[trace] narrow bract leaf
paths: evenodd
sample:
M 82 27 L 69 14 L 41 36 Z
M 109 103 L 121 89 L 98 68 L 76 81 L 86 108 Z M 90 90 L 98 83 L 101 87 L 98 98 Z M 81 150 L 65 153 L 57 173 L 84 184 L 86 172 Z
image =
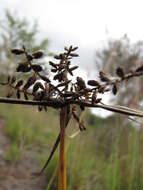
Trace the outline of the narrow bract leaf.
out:
M 70 53 L 70 56 L 74 57 L 78 57 L 79 55 L 75 53 Z
M 78 49 L 78 47 L 74 47 L 73 49 L 72 47 L 72 51 L 74 51 Z
M 50 61 L 49 60 L 49 65 L 50 65 L 56 69 L 57 69 L 57 65 L 54 63 Z
M 72 73 L 72 71 L 77 69 L 78 67 L 79 66 L 74 66 L 69 69 Z

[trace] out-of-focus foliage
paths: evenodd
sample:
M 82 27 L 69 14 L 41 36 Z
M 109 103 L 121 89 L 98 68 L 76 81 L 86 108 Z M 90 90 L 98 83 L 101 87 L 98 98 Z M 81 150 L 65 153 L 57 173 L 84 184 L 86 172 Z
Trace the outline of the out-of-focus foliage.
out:
M 17 14 L 13 13 L 8 10 L 5 12 L 5 16 L 4 20 L 1 20 L 0 23 L 0 65 L 1 69 L 0 72 L 1 76 L 3 75 L 11 72 L 15 70 L 13 68 L 15 65 L 15 59 L 13 55 L 11 54 L 10 49 L 13 48 L 19 47 L 21 48 L 24 44 L 25 46 L 25 47 L 29 49 L 34 47 L 34 50 L 42 49 L 47 50 L 49 43 L 48 39 L 46 38 L 42 39 L 40 42 L 37 40 L 38 30 L 38 25 L 36 21 L 32 24 L 25 18 L 20 18 Z
M 137 67 L 141 65 L 143 65 L 143 42 L 141 41 L 132 44 L 126 35 L 120 39 L 112 39 L 108 41 L 107 45 L 102 48 L 104 49 L 97 50 L 96 53 L 96 57 L 95 61 L 97 68 L 109 73 L 114 74 L 113 72 L 117 69 L 114 68 L 120 67 L 124 68 L 125 71 L 128 72 Z M 137 78 L 133 80 L 126 86 L 121 89 L 117 99 L 120 104 L 135 106 L 136 106 L 137 102 L 141 99 L 143 93 L 143 89 L 142 76 L 141 78 Z
M 143 189 L 143 183 L 142 177 L 143 173 L 143 138 L 142 127 L 139 131 L 134 128 L 131 123 L 127 125 L 120 119 L 123 117 L 112 116 L 104 119 L 97 116 L 96 117 L 88 112 L 87 115 L 87 128 L 86 132 L 79 133 L 78 135 L 73 138 L 68 138 L 73 132 L 78 130 L 78 126 L 73 123 L 67 129 L 67 153 L 68 163 L 67 161 L 68 169 L 68 189 L 70 190 L 74 189 L 77 190 L 81 189 L 96 190 L 94 189 L 101 190 L 105 189 L 108 190 L 126 190 Z M 45 162 L 46 161 L 58 132 L 57 126 L 58 124 L 58 115 L 55 110 L 51 110 L 47 113 L 39 113 L 33 108 L 26 108 L 24 109 L 18 106 L 13 106 L 9 110 L 10 106 L 1 105 L 0 112 L 0 116 L 5 119 L 4 131 L 8 136 L 10 141 L 9 148 L 5 152 L 4 159 L 10 163 L 15 163 L 15 167 L 21 166 L 21 160 L 26 153 L 30 148 L 30 153 L 35 155 L 34 159 L 38 161 L 37 167 L 40 161 L 42 167 Z M 49 187 L 49 183 L 54 172 L 58 164 L 57 157 L 57 152 L 52 159 L 51 162 L 46 171 L 47 179 L 47 187 Z M 57 186 L 56 177 L 50 186 L 50 189 L 56 190 Z M 26 160 L 26 162 L 30 162 L 30 160 Z M 31 112 L 33 116 L 31 119 Z

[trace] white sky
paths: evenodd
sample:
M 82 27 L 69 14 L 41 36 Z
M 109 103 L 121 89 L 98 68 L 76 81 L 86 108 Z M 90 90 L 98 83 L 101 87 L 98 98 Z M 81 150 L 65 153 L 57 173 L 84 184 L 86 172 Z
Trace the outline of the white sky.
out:
M 71 39 L 76 42 L 83 46 L 91 46 L 95 47 L 96 43 L 100 41 L 105 40 L 107 36 L 116 37 L 122 37 L 126 32 L 130 38 L 135 41 L 136 40 L 143 39 L 143 28 L 142 24 L 143 12 L 143 0 L 80 0 L 0 0 L 1 9 L 9 7 L 10 9 L 17 10 L 19 15 L 22 15 L 30 17 L 27 19 L 38 18 L 41 29 L 49 34 L 52 33 L 69 41 Z M 52 40 L 53 42 L 53 38 L 51 35 Z
M 3 13 L 5 8 L 8 8 L 13 11 L 17 11 L 18 15 L 27 17 L 27 19 L 31 21 L 36 18 L 38 21 L 41 34 L 48 37 L 51 43 L 51 50 L 61 51 L 65 45 L 72 45 L 79 46 L 80 60 L 82 63 L 82 65 L 86 71 L 91 67 L 93 68 L 94 62 L 94 58 L 95 48 L 99 46 L 109 38 L 120 38 L 126 33 L 131 40 L 132 41 L 143 40 L 143 0 L 0 0 L 0 17 Z M 91 74 L 91 71 L 87 74 Z

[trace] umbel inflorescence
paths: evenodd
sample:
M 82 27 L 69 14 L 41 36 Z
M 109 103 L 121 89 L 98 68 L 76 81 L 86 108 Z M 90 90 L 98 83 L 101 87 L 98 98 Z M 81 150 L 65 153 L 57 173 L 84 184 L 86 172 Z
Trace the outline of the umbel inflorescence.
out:
M 74 52 L 79 48 L 70 46 L 69 48 L 65 47 L 65 51 L 64 52 L 54 56 L 56 63 L 49 61 L 49 65 L 51 66 L 51 71 L 53 78 L 51 81 L 46 74 L 43 74 L 44 68 L 35 61 L 40 59 L 44 56 L 44 52 L 42 50 L 32 53 L 28 53 L 24 45 L 22 49 L 12 49 L 11 52 L 16 55 L 21 59 L 16 68 L 16 72 L 21 73 L 20 77 L 16 78 L 15 76 L 8 76 L 7 82 L 1 82 L 2 85 L 9 85 L 10 89 L 6 97 L 11 98 L 15 93 L 17 98 L 21 100 L 21 94 L 25 95 L 24 96 L 25 100 L 32 100 L 37 101 L 42 103 L 39 106 L 39 110 L 45 109 L 46 111 L 46 106 L 51 106 L 56 108 L 60 108 L 67 105 L 74 104 L 78 104 L 83 111 L 85 106 L 92 107 L 100 107 L 104 109 L 108 109 L 108 106 L 103 105 L 102 99 L 98 98 L 98 94 L 104 94 L 109 91 L 112 91 L 113 94 L 116 95 L 120 86 L 125 81 L 127 81 L 131 78 L 143 75 L 143 65 L 136 68 L 128 73 L 124 73 L 123 68 L 117 68 L 116 73 L 116 77 L 110 76 L 102 71 L 99 72 L 99 81 L 95 80 L 88 80 L 86 85 L 86 81 L 79 76 L 76 77 L 76 81 L 74 82 L 70 79 L 69 81 L 69 75 L 73 76 L 73 72 L 79 67 L 77 66 L 72 66 L 71 63 L 72 58 L 79 56 Z M 123 114 L 125 110 L 131 111 L 130 114 L 141 113 L 134 110 L 130 109 L 123 108 Z M 112 110 L 113 106 L 109 107 L 109 111 L 115 111 L 117 110 Z M 29 74 L 28 80 L 26 76 L 25 78 L 25 73 Z M 122 112 L 121 106 L 119 108 Z M 56 86 L 55 81 L 57 81 Z M 114 107 L 117 108 L 117 106 Z
M 143 66 L 136 68 L 128 73 L 124 72 L 123 68 L 116 68 L 116 76 L 112 77 L 102 71 L 99 72 L 99 80 L 88 80 L 87 82 L 79 76 L 76 77 L 76 80 L 72 80 L 72 76 L 74 76 L 74 72 L 79 66 L 72 66 L 71 61 L 73 58 L 78 56 L 78 54 L 74 52 L 79 48 L 71 46 L 69 48 L 65 47 L 64 52 L 54 56 L 55 62 L 49 62 L 52 79 L 48 75 L 44 74 L 44 68 L 39 63 L 39 59 L 43 58 L 44 54 L 45 53 L 41 50 L 30 54 L 24 46 L 22 49 L 12 49 L 11 52 L 17 56 L 20 60 L 17 65 L 16 72 L 21 73 L 18 77 L 14 76 L 8 76 L 7 81 L 1 82 L 2 85 L 8 85 L 10 89 L 7 95 L 7 98 L 0 98 L 0 103 L 28 104 L 26 105 L 37 105 L 40 112 L 43 110 L 47 111 L 47 106 L 49 106 L 58 109 L 66 108 L 66 115 L 65 128 L 72 116 L 78 123 L 79 127 L 81 131 L 86 129 L 82 120 L 81 120 L 76 112 L 76 107 L 79 107 L 83 112 L 86 107 L 96 107 L 123 114 L 136 116 L 143 117 L 143 112 L 121 106 L 115 106 L 105 105 L 102 100 L 98 95 L 100 94 L 104 94 L 109 91 L 116 95 L 120 86 L 126 81 L 127 82 L 130 78 L 137 77 L 143 75 Z M 53 155 L 60 141 L 61 134 L 59 133 L 48 160 L 43 168 L 40 173 L 42 173 L 46 167 Z M 14 95 L 16 95 L 17 99 L 10 98 Z

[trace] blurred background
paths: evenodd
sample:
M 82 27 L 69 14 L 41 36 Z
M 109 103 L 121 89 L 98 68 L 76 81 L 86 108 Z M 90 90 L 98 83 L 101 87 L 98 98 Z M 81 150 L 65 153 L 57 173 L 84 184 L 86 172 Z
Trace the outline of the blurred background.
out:
M 122 0 L 118 1 L 110 0 L 48 0 L 0 0 L 0 80 L 4 80 L 6 75 L 14 73 L 17 61 L 10 53 L 10 49 L 24 45 L 31 50 L 43 49 L 46 55 L 45 62 L 52 59 L 52 54 L 62 52 L 65 46 L 79 46 L 78 52 L 80 57 L 73 60 L 73 64 L 78 64 L 80 69 L 77 74 L 85 79 L 93 78 L 97 79 L 99 70 L 102 70 L 115 75 L 115 69 L 120 66 L 124 68 L 126 72 L 143 64 L 143 28 L 142 23 L 143 13 L 142 9 L 143 5 L 142 1 L 136 0 Z M 74 134 L 78 131 L 78 127 L 74 121 L 71 121 L 67 130 L 67 145 L 66 150 L 67 158 L 68 190 L 139 190 L 143 189 L 143 127 L 141 119 L 136 119 L 130 120 L 127 116 L 123 116 L 100 110 L 95 110 L 87 109 L 83 116 L 86 123 L 87 130 L 75 136 Z M 18 189 L 37 190 L 57 190 L 57 185 L 56 172 L 58 164 L 58 152 L 55 154 L 44 175 L 36 179 L 31 179 L 31 174 L 40 170 L 44 164 L 56 139 L 59 129 L 59 115 L 58 111 L 48 108 L 48 112 L 38 112 L 35 107 L 8 105 L 0 105 L 0 189 L 5 190 Z M 122 87 L 115 98 L 109 92 L 103 99 L 104 103 L 124 105 L 130 107 L 142 110 L 143 102 L 142 100 L 143 90 L 142 76 L 140 78 L 128 81 L 128 85 Z M 6 96 L 9 89 L 1 87 L 0 90 L 1 96 Z

